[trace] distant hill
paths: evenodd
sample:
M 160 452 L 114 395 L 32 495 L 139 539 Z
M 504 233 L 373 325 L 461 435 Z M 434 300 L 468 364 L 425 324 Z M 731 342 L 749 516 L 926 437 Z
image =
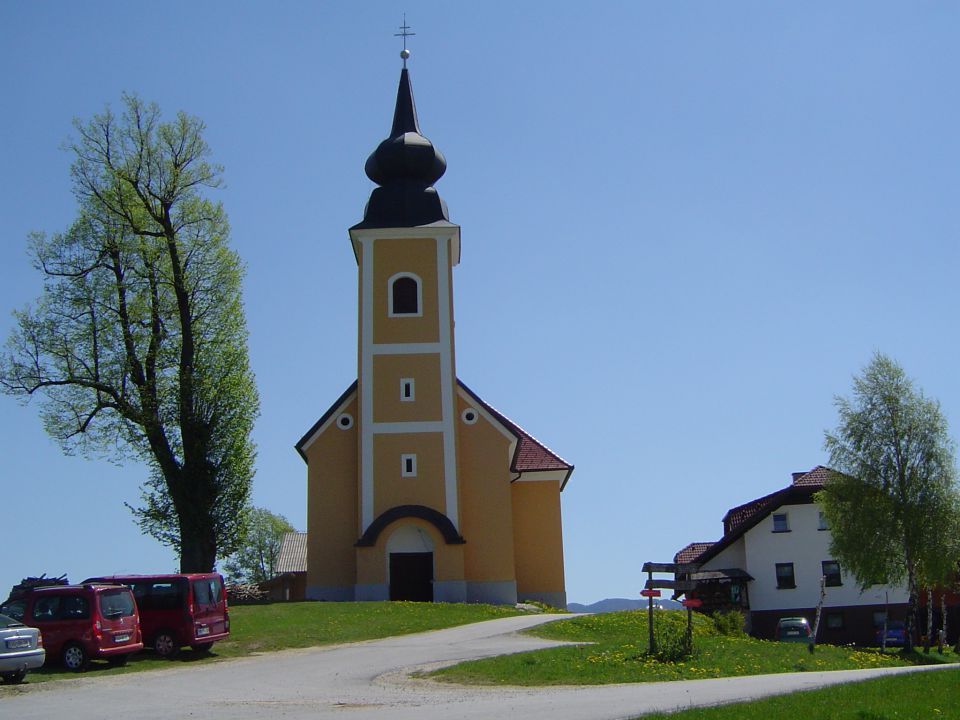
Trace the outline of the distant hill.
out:
M 609 598 L 587 605 L 576 603 L 568 603 L 567 608 L 569 612 L 603 613 L 627 610 L 646 609 L 649 602 L 645 599 Z M 657 598 L 654 605 L 664 609 L 677 609 L 682 608 L 681 603 L 665 598 Z

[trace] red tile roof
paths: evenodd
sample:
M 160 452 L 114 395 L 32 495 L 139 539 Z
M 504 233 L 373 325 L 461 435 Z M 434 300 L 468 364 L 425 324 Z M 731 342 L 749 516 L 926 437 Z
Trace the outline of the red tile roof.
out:
M 701 555 L 715 544 L 714 542 L 692 542 L 674 555 L 674 563 L 689 563 L 696 562 Z
M 697 561 L 706 561 L 728 546 L 780 506 L 786 504 L 812 502 L 812 495 L 821 489 L 834 471 L 829 468 L 819 465 L 806 473 L 794 473 L 791 485 L 769 494 L 730 509 L 724 516 L 724 536 L 718 542 L 710 544 L 697 555 Z M 677 557 L 702 543 L 692 543 L 677 553 Z
M 826 467 L 818 465 L 810 471 L 794 479 L 793 485 L 798 486 L 815 486 L 819 489 L 822 489 L 824 485 L 834 471 Z
M 514 456 L 511 463 L 511 470 L 516 472 L 558 470 L 572 472 L 574 466 L 565 460 L 485 401 L 458 379 L 458 384 L 488 412 L 492 415 L 512 433 L 516 436 L 518 441 Z
M 797 488 L 802 488 L 814 492 L 822 489 L 832 470 L 819 465 L 805 473 L 795 473 L 791 485 L 765 496 L 728 510 L 723 519 L 725 531 L 725 535 L 738 532 L 741 528 L 746 529 L 754 524 L 753 520 L 764 517 L 778 506 L 784 504 L 783 500 L 788 496 L 795 493 Z

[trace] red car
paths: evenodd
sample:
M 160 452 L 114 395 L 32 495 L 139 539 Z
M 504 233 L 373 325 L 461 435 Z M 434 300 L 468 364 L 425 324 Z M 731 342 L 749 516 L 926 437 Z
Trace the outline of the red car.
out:
M 111 585 L 85 584 L 77 586 L 62 585 L 30 589 L 12 597 L 0 608 L 0 612 L 41 631 L 47 658 L 59 659 L 68 670 L 78 671 L 85 670 L 92 658 L 105 659 L 113 665 L 124 665 L 131 654 L 143 648 L 138 611 L 133 595 L 128 588 Z
M 181 647 L 189 646 L 196 651 L 205 652 L 217 641 L 229 638 L 229 616 L 226 595 L 222 577 L 215 573 L 196 574 L 118 575 L 93 578 L 91 582 L 108 582 L 128 586 L 132 591 L 138 606 L 142 631 L 146 645 L 152 646 L 159 655 L 169 657 L 177 653 Z

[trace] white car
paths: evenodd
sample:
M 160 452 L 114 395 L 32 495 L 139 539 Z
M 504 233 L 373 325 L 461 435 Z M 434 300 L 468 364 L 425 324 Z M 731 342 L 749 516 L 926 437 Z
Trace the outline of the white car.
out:
M 43 665 L 45 660 L 45 652 L 40 631 L 5 615 L 0 615 L 0 677 L 4 683 L 14 684 L 22 682 L 28 670 L 37 668 Z

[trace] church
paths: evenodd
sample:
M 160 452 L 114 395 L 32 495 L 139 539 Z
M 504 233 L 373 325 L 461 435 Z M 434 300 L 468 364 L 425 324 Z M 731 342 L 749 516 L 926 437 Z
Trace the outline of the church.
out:
M 447 208 L 434 186 L 446 170 L 446 159 L 420 131 L 405 52 L 390 135 L 369 155 L 364 171 L 375 184 L 361 221 L 348 230 L 358 269 L 358 377 L 295 445 L 307 466 L 307 598 L 331 601 L 393 600 L 510 603 L 531 599 L 566 608 L 560 495 L 574 468 L 479 396 L 456 376 L 453 305 L 453 269 L 460 261 L 460 228 L 449 220 Z

